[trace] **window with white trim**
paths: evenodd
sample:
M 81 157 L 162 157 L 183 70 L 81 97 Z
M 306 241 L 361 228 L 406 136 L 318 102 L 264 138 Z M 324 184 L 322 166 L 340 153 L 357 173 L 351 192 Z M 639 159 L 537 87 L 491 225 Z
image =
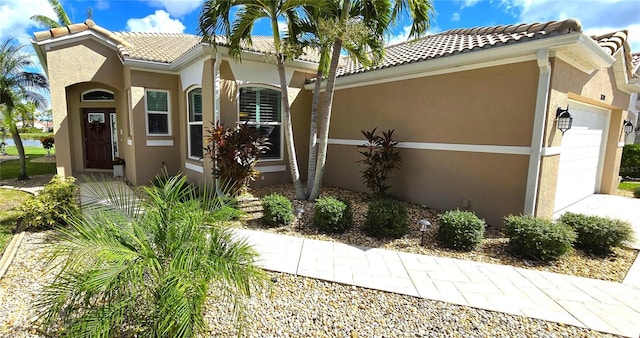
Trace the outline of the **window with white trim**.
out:
M 269 150 L 263 154 L 262 159 L 269 159 L 273 160 L 282 159 L 282 131 L 281 108 L 281 91 L 272 89 L 260 87 L 241 87 L 239 97 L 239 108 L 238 123 L 245 123 L 259 131 L 260 135 L 269 139 L 271 145 Z
M 146 113 L 147 135 L 169 136 L 171 135 L 170 110 L 170 102 L 169 91 L 163 90 L 145 90 L 145 105 Z
M 197 88 L 188 92 L 188 153 L 190 158 L 201 159 L 203 155 L 203 139 L 202 116 L 202 88 Z

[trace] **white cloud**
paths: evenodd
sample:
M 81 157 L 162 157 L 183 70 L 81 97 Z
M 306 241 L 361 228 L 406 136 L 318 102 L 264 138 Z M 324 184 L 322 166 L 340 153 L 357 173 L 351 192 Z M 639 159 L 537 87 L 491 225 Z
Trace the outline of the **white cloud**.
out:
M 528 23 L 573 18 L 579 19 L 586 34 L 602 34 L 624 29 L 630 30 L 629 41 L 634 52 L 640 51 L 640 32 L 638 28 L 638 13 L 640 13 L 640 2 L 628 0 L 573 1 L 541 0 L 502 0 L 500 5 L 506 9 L 520 9 L 519 21 Z
M 110 4 L 108 1 L 104 0 L 96 0 L 94 8 L 97 10 L 104 10 L 110 8 Z
M 34 15 L 44 15 L 55 19 L 55 14 L 46 0 L 24 0 L 20 1 L 8 0 L 0 0 L 0 42 L 10 38 L 16 38 L 22 43 L 29 43 L 29 35 L 28 30 L 36 26 L 29 18 Z
M 168 13 L 175 17 L 181 17 L 192 12 L 196 9 L 200 8 L 203 0 L 149 0 L 150 5 L 166 9 Z
M 134 18 L 127 20 L 127 30 L 137 32 L 150 32 L 173 33 L 182 33 L 187 28 L 177 19 L 172 19 L 167 11 L 161 10 L 156 10 L 156 12 L 143 18 L 137 19 Z
M 456 12 L 452 14 L 451 21 L 456 22 L 460 21 L 461 17 L 460 13 Z

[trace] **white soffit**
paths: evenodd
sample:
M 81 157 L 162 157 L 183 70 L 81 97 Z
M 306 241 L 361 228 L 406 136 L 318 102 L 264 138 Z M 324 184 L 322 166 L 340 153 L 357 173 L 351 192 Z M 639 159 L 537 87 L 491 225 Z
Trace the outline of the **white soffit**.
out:
M 192 86 L 202 86 L 202 80 L 204 65 L 204 59 L 200 59 L 180 71 L 180 77 L 183 91 Z
M 247 84 L 251 83 L 260 84 L 268 84 L 279 87 L 280 85 L 278 70 L 274 64 L 263 62 L 246 61 L 246 60 L 241 63 L 230 61 L 229 64 L 232 70 L 235 79 L 238 84 Z M 285 68 L 285 73 L 287 84 L 290 83 L 293 73 L 292 69 Z

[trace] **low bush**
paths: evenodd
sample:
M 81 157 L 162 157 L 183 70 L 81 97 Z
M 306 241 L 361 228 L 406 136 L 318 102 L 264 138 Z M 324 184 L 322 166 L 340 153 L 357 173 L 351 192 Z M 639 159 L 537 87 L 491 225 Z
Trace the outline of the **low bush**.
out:
M 530 215 L 518 216 L 511 215 L 505 218 L 505 232 L 509 238 L 509 248 L 513 254 L 526 258 L 532 258 L 544 261 L 553 261 L 571 250 L 572 244 L 576 238 L 575 232 L 566 224 L 553 222 L 545 219 L 536 218 Z
M 620 176 L 625 177 L 640 178 L 640 144 L 626 144 L 623 149 L 620 167 L 619 174 Z
M 351 227 L 353 223 L 351 205 L 349 201 L 344 201 L 331 197 L 322 197 L 317 200 L 314 209 L 313 222 L 320 232 L 327 233 L 343 233 Z
M 561 216 L 559 220 L 572 228 L 577 234 L 575 246 L 589 253 L 598 254 L 605 254 L 610 253 L 612 247 L 621 246 L 624 241 L 631 240 L 633 236 L 633 229 L 629 223 L 616 219 L 572 213 L 566 213 Z
M 21 229 L 35 230 L 38 229 L 49 229 L 59 225 L 65 225 L 69 219 L 69 216 L 78 212 L 75 178 L 71 177 L 64 179 L 56 175 L 52 179 L 37 196 L 29 199 L 19 206 L 18 209 L 21 213 L 21 218 L 20 225 Z
M 364 229 L 366 233 L 374 237 L 381 238 L 399 238 L 408 233 L 409 229 L 409 220 L 406 205 L 400 201 L 388 199 L 380 199 L 369 202 Z
M 464 251 L 470 251 L 477 247 L 484 239 L 485 221 L 479 218 L 474 213 L 467 211 L 453 210 L 443 213 L 440 217 L 441 224 L 438 229 L 438 240 L 448 247 L 454 249 Z
M 266 196 L 262 199 L 263 211 L 263 223 L 269 227 L 273 227 L 281 225 L 289 225 L 294 219 L 292 203 L 284 196 L 277 194 L 273 194 Z
M 640 187 L 638 187 L 634 189 L 633 192 L 633 196 L 636 198 L 640 198 Z

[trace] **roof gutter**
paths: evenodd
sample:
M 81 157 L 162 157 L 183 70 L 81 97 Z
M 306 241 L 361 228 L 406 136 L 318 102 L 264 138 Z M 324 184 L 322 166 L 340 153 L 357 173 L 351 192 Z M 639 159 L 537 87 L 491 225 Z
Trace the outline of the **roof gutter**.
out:
M 527 181 L 525 195 L 524 214 L 535 215 L 537 195 L 539 186 L 539 175 L 540 171 L 542 150 L 546 120 L 549 95 L 551 72 L 551 68 L 549 60 L 549 51 L 546 49 L 540 49 L 537 53 L 537 64 L 539 68 L 539 75 L 536 99 L 532 138 L 531 142 Z
M 578 56 L 591 65 L 590 70 L 595 70 L 612 65 L 615 59 L 600 47 L 594 40 L 582 33 L 575 32 L 551 37 L 497 47 L 415 62 L 404 65 L 397 66 L 336 78 L 336 90 L 382 83 L 469 70 L 504 64 L 535 60 L 538 50 L 547 49 L 552 57 L 555 52 L 571 47 L 573 54 Z M 315 84 L 311 83 L 305 85 L 305 89 L 312 90 Z M 323 81 L 323 86 L 327 83 Z

